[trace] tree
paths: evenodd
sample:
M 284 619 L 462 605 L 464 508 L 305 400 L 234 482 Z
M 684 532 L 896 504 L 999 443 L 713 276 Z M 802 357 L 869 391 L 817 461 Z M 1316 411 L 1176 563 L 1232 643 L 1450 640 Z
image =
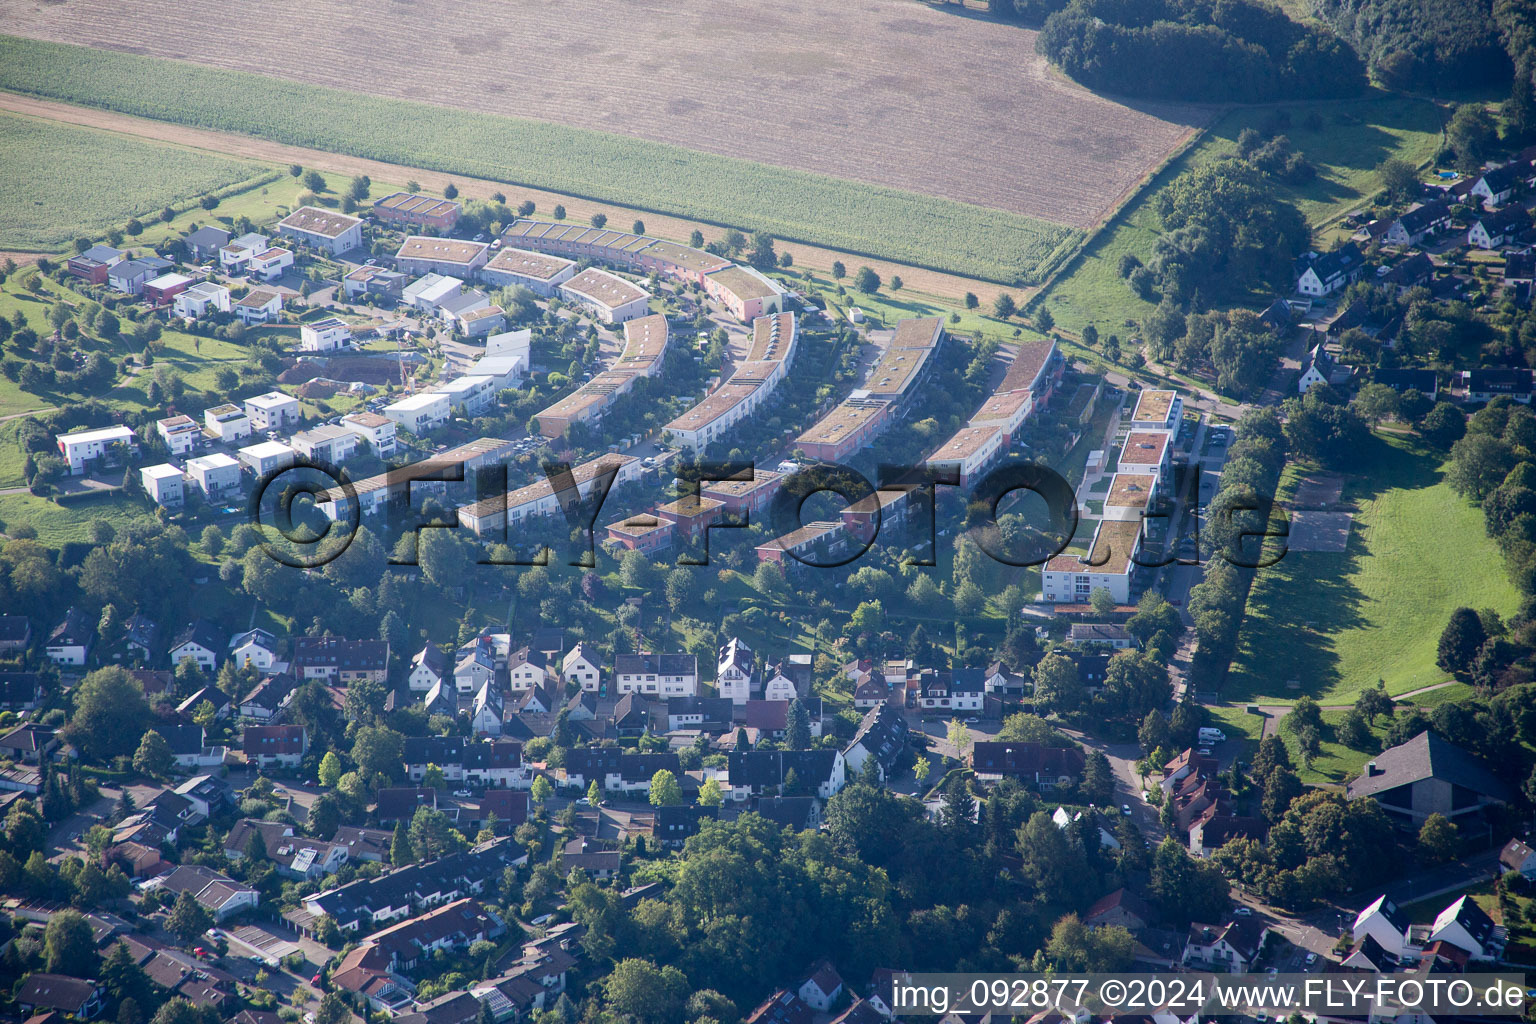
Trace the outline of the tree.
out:
M 459 191 L 454 183 L 450 182 L 445 185 L 443 190 L 443 194 L 446 199 L 452 200 L 458 198 Z
M 1144 718 L 1138 730 L 1138 741 L 1144 753 L 1148 755 L 1159 748 L 1167 745 L 1170 739 L 1168 723 L 1161 710 L 1153 708 Z
M 1396 704 L 1386 692 L 1384 680 L 1379 680 L 1375 688 L 1362 689 L 1353 708 L 1360 713 L 1368 724 L 1374 725 L 1377 715 L 1392 716 Z
M 343 772 L 343 765 L 334 750 L 329 750 L 321 759 L 318 770 L 318 782 L 327 788 L 335 788 Z
M 861 266 L 854 277 L 854 285 L 856 289 L 865 294 L 873 294 L 879 290 L 881 279 L 877 273 L 867 266 Z
M 562 204 L 557 204 L 552 211 L 553 217 L 558 221 L 563 221 L 566 216 L 566 210 Z
M 1430 443 L 1440 448 L 1448 448 L 1466 433 L 1466 418 L 1464 413 L 1455 405 L 1447 401 L 1438 401 L 1424 416 L 1419 428 L 1421 435 Z
M 1479 651 L 1487 638 L 1482 621 L 1473 609 L 1461 607 L 1454 610 L 1438 642 L 1436 663 L 1443 670 L 1456 676 L 1465 676 L 1469 674 Z
M 1261 803 L 1261 812 L 1266 819 L 1272 823 L 1280 820 L 1292 803 L 1303 791 L 1302 783 L 1296 773 L 1288 768 L 1277 767 L 1264 779 Z
M 295 163 L 289 165 L 288 171 L 292 177 L 299 178 L 304 172 L 302 165 Z
M 1458 107 L 1445 128 L 1446 142 L 1456 153 L 1456 167 L 1464 173 L 1470 174 L 1478 171 L 1493 154 L 1498 142 L 1498 131 L 1493 119 L 1481 104 L 1467 103 Z
M 1399 403 L 1398 393 L 1388 385 L 1377 383 L 1367 383 L 1361 387 L 1350 404 L 1367 424 L 1374 425 L 1397 414 Z
M 971 744 L 971 733 L 967 726 L 958 718 L 952 718 L 947 725 L 946 737 L 948 741 L 958 752 L 962 758 L 969 749 Z
M 461 841 L 445 813 L 430 807 L 418 807 L 412 818 L 408 831 L 411 847 L 418 862 L 436 860 L 459 849 Z
M 1335 737 L 1346 746 L 1357 750 L 1368 751 L 1374 749 L 1375 741 L 1364 716 L 1357 708 L 1352 708 L 1344 716 L 1335 728 Z
M 1013 317 L 1017 311 L 1017 305 L 1012 295 L 1007 293 L 1001 293 L 995 299 L 992 307 L 994 316 L 999 319 L 1007 320 Z
M 47 924 L 44 935 L 44 963 L 46 972 L 86 978 L 96 975 L 97 959 L 92 929 L 82 914 L 74 910 L 63 910 L 54 914 Z
M 400 867 L 415 863 L 415 852 L 410 840 L 406 823 L 403 818 L 396 821 L 391 843 L 390 858 L 392 866 Z
M 1097 587 L 1092 590 L 1089 597 L 1089 602 L 1095 613 L 1101 617 L 1105 617 L 1114 612 L 1117 604 L 1111 592 L 1106 587 Z
M 598 784 L 597 780 L 593 779 L 589 784 L 586 793 L 586 798 L 589 804 L 594 807 L 599 806 L 602 801 L 602 791 Z
M 403 739 L 399 733 L 387 727 L 366 726 L 357 730 L 351 755 L 360 772 L 367 778 L 378 776 L 393 778 L 402 765 Z
M 681 1019 L 681 1011 L 688 994 L 688 980 L 679 969 L 670 965 L 658 968 L 652 961 L 635 958 L 627 958 L 617 963 L 601 985 L 608 1004 L 616 1013 L 633 1019 L 639 1024 L 670 1024 Z
M 351 1009 L 345 997 L 339 992 L 332 991 L 325 994 L 314 1012 L 314 1024 L 349 1024 L 352 1018 Z
M 555 793 L 553 787 L 546 776 L 540 774 L 535 780 L 531 788 L 531 794 L 536 803 L 543 804 Z
M 302 180 L 305 187 L 308 191 L 318 194 L 326 191 L 326 183 L 325 178 L 317 171 L 311 170 L 304 173 Z
M 979 307 L 979 298 L 974 292 L 966 292 L 964 296 L 964 304 L 966 309 L 973 310 Z
M 697 801 L 700 806 L 713 807 L 719 807 L 723 804 L 724 795 L 722 786 L 716 778 L 712 777 L 707 779 L 701 784 Z
M 683 802 L 681 788 L 674 773 L 667 769 L 660 769 L 652 777 L 649 789 L 649 802 L 656 807 L 677 805 Z
M 1422 187 L 1417 169 L 1414 165 L 1405 160 L 1396 157 L 1385 160 L 1376 167 L 1376 176 L 1391 200 L 1399 203 L 1411 201 L 1417 197 Z
M 600 212 L 593 214 L 590 220 L 592 227 L 600 229 L 605 227 L 608 219 L 606 215 Z
M 162 777 L 168 774 L 174 763 L 174 755 L 167 741 L 158 731 L 150 730 L 145 733 L 133 757 L 133 765 L 135 770 L 152 777 Z
M 835 260 L 832 264 L 831 269 L 831 275 L 834 280 L 840 280 L 846 276 L 846 269 L 843 263 Z
M 80 748 L 87 757 L 98 761 L 121 755 L 129 755 L 136 751 L 151 716 L 141 685 L 121 667 L 113 666 L 89 672 L 71 692 L 75 710 L 63 732 L 65 738 Z
M 1427 863 L 1436 864 L 1444 863 L 1454 859 L 1459 849 L 1459 827 L 1437 811 L 1426 818 L 1418 834 L 1418 843 L 1420 853 Z
M 423 771 L 422 786 L 426 788 L 441 790 L 445 789 L 447 785 L 445 771 L 435 764 L 429 763 Z
M 181 941 L 183 945 L 191 945 L 199 939 L 213 923 L 212 915 L 187 891 L 183 891 L 178 896 L 166 920 L 166 928 Z
M 1040 660 L 1035 666 L 1032 674 L 1036 706 L 1044 711 L 1062 713 L 1074 711 L 1081 707 L 1085 693 L 1076 665 L 1072 660 L 1053 651 Z
M 790 701 L 786 714 L 786 746 L 792 750 L 805 750 L 810 747 L 811 739 L 809 716 L 803 702 L 797 698 Z

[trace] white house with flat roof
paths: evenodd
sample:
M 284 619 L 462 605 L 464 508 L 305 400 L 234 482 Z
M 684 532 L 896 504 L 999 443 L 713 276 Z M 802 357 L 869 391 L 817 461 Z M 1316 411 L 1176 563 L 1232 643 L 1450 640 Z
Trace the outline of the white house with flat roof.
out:
M 241 463 L 230 455 L 220 452 L 215 452 L 208 455 L 190 459 L 186 462 L 186 474 L 192 485 L 202 492 L 209 501 L 219 501 L 239 492 L 241 488 Z
M 368 447 L 373 453 L 382 457 L 393 454 L 396 449 L 396 423 L 386 417 L 367 411 L 359 411 L 344 416 L 340 425 L 356 434 Z
M 428 312 L 436 310 L 443 301 L 459 294 L 464 284 L 463 279 L 436 273 L 428 273 L 403 289 L 401 300 L 403 304 Z
M 226 243 L 219 251 L 220 263 L 226 273 L 243 273 L 247 262 L 251 257 L 270 248 L 269 237 L 258 233 L 247 233 Z
M 463 411 L 466 416 L 477 415 L 491 404 L 495 396 L 493 377 L 478 375 L 466 375 L 438 385 L 435 390 L 441 394 L 448 395 L 451 408 Z
M 270 282 L 281 276 L 284 271 L 294 265 L 295 259 L 293 251 L 285 247 L 274 247 L 252 255 L 246 262 L 246 275 Z
M 273 391 L 244 400 L 244 410 L 255 430 L 281 430 L 300 424 L 302 417 L 299 399 L 278 391 Z
M 414 435 L 421 436 L 446 423 L 451 414 L 451 403 L 448 395 L 438 392 L 427 392 L 406 397 L 383 408 L 383 415 Z
M 238 460 L 259 478 L 292 465 L 296 458 L 296 451 L 288 445 L 278 441 L 264 441 L 238 450 Z
M 301 350 L 308 352 L 319 352 L 335 350 L 350 345 L 352 337 L 350 325 L 336 316 L 300 325 Z
M 222 440 L 231 442 L 251 435 L 252 431 L 250 418 L 241 408 L 231 403 L 227 403 L 204 410 L 205 429 Z
M 138 448 L 135 433 L 128 427 L 119 425 L 100 429 L 81 431 L 56 436 L 56 441 L 62 457 L 69 465 L 71 475 L 82 475 L 88 470 L 90 463 L 102 458 L 118 447 L 131 452 Z
M 158 420 L 155 429 L 173 456 L 184 456 L 194 450 L 202 438 L 202 432 L 194 420 L 184 414 Z
M 1141 390 L 1130 420 L 1131 429 L 1176 430 L 1182 421 L 1183 401 L 1176 390 Z
M 498 391 L 516 386 L 523 378 L 526 365 L 525 357 L 496 355 L 482 357 L 469 367 L 468 375 L 488 377 L 492 382 L 492 391 Z
M 351 457 L 354 453 L 359 439 L 356 433 L 346 427 L 327 424 L 323 424 L 295 434 L 290 438 L 294 449 L 307 458 L 321 462 L 340 463 Z
M 184 503 L 184 483 L 182 471 L 168 463 L 140 468 L 140 478 L 144 490 L 156 504 L 168 508 L 178 507 Z
M 1117 464 L 1117 472 L 1121 474 L 1142 474 L 1156 476 L 1161 483 L 1167 483 L 1172 464 L 1172 434 L 1166 430 L 1132 430 L 1127 436 L 1121 450 Z
M 486 339 L 485 357 L 518 356 L 522 358 L 525 366 L 529 364 L 531 349 L 531 329 L 526 328 L 492 335 Z
M 246 324 L 267 322 L 278 316 L 282 310 L 282 294 L 274 289 L 262 288 L 254 288 L 243 297 L 235 301 L 233 308 L 237 316 Z
M 1105 519 L 1099 523 L 1088 552 L 1080 554 L 1063 553 L 1052 558 L 1042 569 L 1042 596 L 1045 601 L 1060 604 L 1086 604 L 1095 590 L 1106 589 L 1117 604 L 1129 604 L 1132 580 L 1135 568 L 1134 558 L 1139 552 L 1142 538 L 1141 523 Z
M 285 217 L 278 225 L 279 233 L 314 248 L 337 254 L 359 247 L 362 243 L 362 219 L 353 216 L 312 206 L 304 206 Z
M 191 285 L 173 298 L 173 313 L 188 319 L 197 319 L 207 314 L 210 310 L 227 313 L 231 311 L 231 293 L 227 287 L 212 282 L 204 281 Z

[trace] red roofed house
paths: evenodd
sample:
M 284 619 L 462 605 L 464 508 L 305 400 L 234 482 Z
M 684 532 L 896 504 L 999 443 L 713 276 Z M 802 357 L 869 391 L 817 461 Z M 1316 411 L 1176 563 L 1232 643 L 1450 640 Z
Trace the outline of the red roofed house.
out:
M 246 726 L 243 735 L 244 750 L 247 762 L 265 768 L 275 765 L 294 767 L 299 765 L 307 751 L 307 733 L 302 725 L 272 725 L 268 726 Z

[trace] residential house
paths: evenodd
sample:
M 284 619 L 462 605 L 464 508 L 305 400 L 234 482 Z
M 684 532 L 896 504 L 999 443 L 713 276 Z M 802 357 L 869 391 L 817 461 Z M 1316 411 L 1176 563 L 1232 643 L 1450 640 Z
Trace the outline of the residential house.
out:
M 1481 199 L 1486 207 L 1502 206 L 1512 198 L 1515 190 L 1531 170 L 1528 162 L 1514 161 L 1486 171 L 1473 183 L 1468 193 L 1469 197 L 1476 197 Z
M 278 664 L 280 645 L 274 636 L 265 630 L 257 628 L 236 635 L 228 641 L 228 656 L 240 668 L 250 663 L 263 673 L 271 670 Z
M 793 796 L 812 795 L 824 800 L 829 799 L 842 789 L 846 779 L 847 761 L 842 751 L 822 748 L 802 751 L 733 751 L 728 754 L 728 773 L 729 793 L 733 800 L 740 801 L 756 796 L 781 794 Z
M 1134 933 L 1142 930 L 1155 920 L 1155 914 L 1147 903 L 1122 886 L 1098 900 L 1083 913 L 1082 922 L 1090 928 L 1116 926 L 1125 928 Z
M 56 436 L 56 442 L 63 459 L 68 463 L 71 475 L 82 475 L 90 471 L 97 462 L 116 464 L 123 456 L 137 453 L 137 437 L 129 427 L 119 425 L 105 428 L 81 431 Z
M 186 463 L 186 478 L 211 503 L 221 503 L 240 493 L 242 489 L 241 464 L 239 460 L 223 452 L 213 452 L 207 455 L 189 459 Z
M 682 846 L 686 840 L 699 832 L 703 822 L 718 819 L 718 807 L 694 805 L 669 805 L 656 808 L 652 834 L 656 842 L 664 847 L 676 848 Z
M 1242 974 L 1250 971 L 1260 955 L 1269 932 L 1269 926 L 1259 918 L 1251 916 L 1234 916 L 1223 926 L 1213 926 L 1196 922 L 1191 924 L 1182 959 L 1184 966 L 1199 969 L 1220 969 L 1232 974 Z
M 1522 404 L 1530 404 L 1533 386 L 1533 370 L 1526 368 L 1484 368 L 1459 372 L 1459 382 L 1465 390 L 1467 401 L 1474 404 L 1490 402 L 1495 397 L 1506 396 Z
M 1005 741 L 979 741 L 972 744 L 971 755 L 972 768 L 979 780 L 997 780 L 1008 776 L 1042 792 L 1076 784 L 1081 779 L 1086 759 L 1081 749 L 1074 747 L 1050 747 L 1037 743 Z
M 815 1010 L 822 1013 L 829 1012 L 844 990 L 844 982 L 829 960 L 822 958 L 810 970 L 800 985 L 797 993 L 802 1001 Z
M 242 911 L 255 908 L 261 902 L 258 891 L 202 865 L 181 865 L 158 880 L 158 886 L 175 893 L 187 892 L 213 916 L 215 921 L 222 921 Z
M 1536 878 L 1536 851 L 1526 841 L 1513 837 L 1502 849 L 1499 858 L 1501 871 L 1515 872 L 1529 879 Z
M 250 435 L 252 431 L 250 419 L 242 408 L 231 403 L 224 403 L 204 410 L 204 431 L 226 442 L 233 442 Z
M 1335 371 L 1336 363 L 1332 356 L 1327 352 L 1324 343 L 1320 342 L 1309 350 L 1303 358 L 1301 365 L 1301 373 L 1297 383 L 1297 391 L 1303 395 L 1313 386 L 1320 384 L 1329 384 Z
M 36 708 L 42 697 L 42 678 L 37 672 L 7 671 L 0 671 L 0 711 L 24 712 Z M 25 623 L 25 618 L 18 616 L 6 616 L 7 619 L 20 619 Z
M 30 619 L 23 615 L 0 614 L 0 654 L 24 653 L 31 644 L 32 634 Z M 0 695 L 0 709 L 7 709 L 3 702 L 3 695 Z
M 1469 228 L 1467 240 L 1469 245 L 1486 250 L 1496 249 L 1513 243 L 1532 227 L 1532 218 L 1524 208 L 1519 206 L 1510 206 L 1491 213 L 1484 214 L 1474 219 Z
M 342 419 L 341 425 L 356 434 L 367 446 L 372 453 L 382 458 L 394 454 L 397 448 L 396 437 L 396 423 L 387 417 L 368 411 L 360 411 L 349 414 Z
M 621 654 L 616 657 L 615 672 L 615 692 L 619 694 L 636 693 L 663 697 L 694 696 L 698 691 L 697 656 L 681 653 L 657 653 L 643 652 L 639 654 Z
M 98 981 L 42 972 L 33 972 L 21 983 L 13 998 L 17 1009 L 24 1015 L 51 1012 L 69 1015 L 81 1020 L 88 1020 L 102 1009 L 104 990 Z
M 185 415 L 178 415 L 158 420 L 156 424 L 157 433 L 173 456 L 185 456 L 195 449 L 202 439 L 202 432 L 193 419 Z
M 564 657 L 561 663 L 561 677 L 565 682 L 578 684 L 584 693 L 599 692 L 601 685 L 601 670 L 599 660 L 594 652 L 583 643 L 577 643 Z
M 267 431 L 282 431 L 297 425 L 303 420 L 299 400 L 279 391 L 272 391 L 244 400 L 244 410 L 254 430 Z
M 729 699 L 738 706 L 744 704 L 754 696 L 754 686 L 756 679 L 756 663 L 754 653 L 739 637 L 732 637 L 719 650 L 716 673 L 716 691 L 720 697 Z
M 254 256 L 270 249 L 269 237 L 258 233 L 247 233 L 223 245 L 219 251 L 219 259 L 225 274 L 236 275 L 245 273 L 249 260 Z
M 448 677 L 450 664 L 447 653 L 430 641 L 412 657 L 411 667 L 407 680 L 408 688 L 415 693 L 425 693 Z
M 903 712 L 887 703 L 867 710 L 854 736 L 843 752 L 848 772 L 855 775 L 864 773 L 867 759 L 874 758 L 878 778 L 883 781 L 893 777 L 898 762 L 905 752 L 909 733 L 908 724 Z
M 51 632 L 45 648 L 45 654 L 48 659 L 61 666 L 76 667 L 84 665 L 95 638 L 95 626 L 79 608 L 73 606 L 67 610 L 65 617 Z
M 1448 227 L 1451 219 L 1451 202 L 1444 200 L 1440 200 L 1429 203 L 1416 204 L 1393 221 L 1383 236 L 1385 243 L 1405 248 L 1417 246 L 1432 234 Z
M 761 1004 L 744 1020 L 743 1024 L 812 1024 L 814 1012 L 796 993 L 788 989 L 781 989 Z
M 1472 960 L 1494 960 L 1502 954 L 1506 938 L 1506 930 L 1495 925 L 1491 918 L 1468 895 L 1462 895 L 1440 912 L 1430 927 L 1429 942 L 1444 942 L 1466 951 Z
M 322 352 L 338 350 L 350 346 L 352 342 L 352 330 L 349 324 L 337 317 L 328 317 L 300 325 L 300 349 L 306 352 Z
M 171 666 L 179 665 L 183 659 L 190 658 L 207 674 L 213 673 L 217 668 L 227 642 L 223 633 L 207 620 L 199 618 L 183 627 L 174 638 L 168 652 Z
M 242 743 L 247 763 L 264 769 L 275 766 L 298 767 L 307 751 L 307 731 L 302 725 L 274 725 L 256 726 L 245 727 L 242 738 Z
M 567 785 L 584 791 L 594 780 L 602 791 L 642 796 L 648 794 L 652 777 L 660 770 L 670 771 L 681 780 L 682 774 L 676 753 L 633 753 L 618 747 L 582 747 L 569 751 L 566 757 L 565 780 Z
M 231 311 L 230 290 L 226 287 L 210 282 L 204 281 L 193 284 L 173 297 L 173 311 L 176 315 L 192 320 L 200 318 L 212 311 L 227 313 Z
M 190 255 L 197 260 L 211 260 L 217 258 L 220 250 L 230 242 L 230 233 L 220 228 L 209 225 L 205 225 L 187 234 L 183 240 Z
M 389 657 L 389 643 L 383 640 L 356 640 L 326 636 L 295 638 L 293 664 L 304 679 L 317 679 L 348 683 L 363 679 L 385 682 L 387 678 Z
M 281 314 L 283 304 L 282 293 L 274 289 L 257 287 L 250 290 L 246 295 L 235 301 L 234 312 L 246 325 L 271 322 Z
M 1409 950 L 1411 919 L 1397 905 L 1383 894 L 1357 914 L 1352 927 L 1352 934 L 1356 942 L 1368 936 L 1394 957 L 1401 957 Z
M 1358 246 L 1351 242 L 1336 250 L 1322 255 L 1311 253 L 1299 259 L 1296 289 L 1299 294 L 1313 298 L 1326 297 L 1354 282 L 1359 276 L 1364 267 L 1364 256 Z

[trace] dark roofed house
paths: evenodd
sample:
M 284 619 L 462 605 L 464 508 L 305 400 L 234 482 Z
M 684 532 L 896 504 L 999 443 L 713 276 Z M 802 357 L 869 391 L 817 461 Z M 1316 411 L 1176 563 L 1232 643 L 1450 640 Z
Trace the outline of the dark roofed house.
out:
M 818 830 L 821 824 L 820 805 L 816 798 L 808 796 L 780 796 L 761 797 L 756 804 L 756 813 L 781 826 L 795 831 Z
M 59 742 L 53 728 L 36 723 L 29 722 L 21 725 L 0 737 L 0 754 L 28 764 L 40 764 L 58 748 Z
M 1411 389 L 1418 390 L 1427 398 L 1433 401 L 1438 393 L 1437 374 L 1433 370 L 1419 369 L 1393 368 L 1375 370 L 1372 374 L 1372 381 L 1389 387 L 1400 394 Z
M 1415 253 L 1414 255 L 1398 263 L 1385 274 L 1380 277 L 1380 283 L 1395 289 L 1399 294 L 1424 284 L 1432 278 L 1435 268 L 1433 261 L 1425 253 Z
M 299 637 L 295 639 L 293 663 L 304 679 L 333 679 L 343 683 L 366 679 L 384 682 L 388 673 L 389 643 L 382 640 L 355 640 L 326 636 L 322 637 Z
M 1224 925 L 1219 927 L 1198 923 L 1191 923 L 1183 957 L 1183 965 L 1207 968 L 1220 968 L 1230 973 L 1246 973 L 1251 969 L 1263 948 L 1269 927 L 1261 918 L 1250 916 L 1235 916 Z
M 665 846 L 678 847 L 699 831 L 703 820 L 717 820 L 719 807 L 696 805 L 670 805 L 657 808 L 654 819 L 653 836 L 656 841 Z
M 28 976 L 14 996 L 14 1001 L 21 1012 L 52 1011 L 72 1015 L 81 1019 L 88 1019 L 101 1009 L 102 989 L 98 982 L 63 975 L 36 972 Z
M 1499 396 L 1507 396 L 1520 403 L 1530 404 L 1533 387 L 1533 371 L 1528 368 L 1481 368 L 1461 372 L 1459 376 L 1461 384 L 1465 388 L 1467 401 L 1474 403 L 1486 403 Z
M 1358 246 L 1351 242 L 1331 252 L 1322 255 L 1310 254 L 1297 261 L 1297 292 L 1308 297 L 1323 297 L 1343 288 L 1357 278 L 1364 266 L 1364 255 Z
M 878 765 L 878 775 L 882 780 L 891 776 L 906 749 L 910 730 L 904 712 L 887 703 L 874 707 L 865 713 L 853 738 L 843 752 L 848 774 L 858 774 L 864 772 L 867 759 L 873 757 Z
M 437 809 L 437 791 L 431 788 L 397 787 L 380 789 L 377 794 L 376 817 L 380 823 L 392 823 L 398 820 L 410 820 L 421 807 Z
M 1073 645 L 1103 644 L 1119 649 L 1136 646 L 1136 638 L 1122 625 L 1105 623 L 1072 623 L 1067 641 Z
M 1510 787 L 1467 752 L 1427 729 L 1403 744 L 1385 750 L 1367 765 L 1365 771 L 1346 787 L 1349 800 L 1370 796 L 1400 824 L 1417 828 L 1432 814 L 1439 813 L 1453 820 L 1478 812 L 1491 805 L 1508 803 L 1512 798 Z
M 972 767 L 978 779 L 993 780 L 1010 777 L 1041 790 L 1050 790 L 1061 786 L 1074 784 L 1081 778 L 1086 759 L 1081 749 L 1074 747 L 1050 747 L 1037 743 L 998 741 L 973 742 L 971 755 Z
M 481 799 L 479 824 L 483 824 L 489 815 L 495 814 L 498 834 L 509 832 L 528 820 L 529 812 L 529 792 L 525 790 L 499 789 L 486 790 Z
M 34 709 L 40 700 L 42 693 L 42 680 L 40 674 L 33 672 L 8 672 L 0 672 L 0 710 L 21 712 Z
M 0 615 L 0 653 L 23 651 L 29 646 L 32 636 L 30 619 L 25 615 Z
M 62 666 L 77 667 L 84 666 L 96 633 L 94 623 L 78 607 L 70 607 L 62 621 L 51 631 L 44 651 L 49 659 Z

